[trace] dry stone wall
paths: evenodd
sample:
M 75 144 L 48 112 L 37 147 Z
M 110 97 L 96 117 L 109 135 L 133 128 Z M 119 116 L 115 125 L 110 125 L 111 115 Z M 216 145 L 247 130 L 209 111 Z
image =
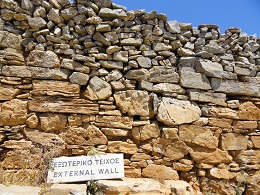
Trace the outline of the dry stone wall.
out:
M 50 158 L 56 156 L 86 155 L 93 153 L 124 153 L 125 161 L 125 172 L 127 177 L 147 177 L 163 179 L 181 179 L 187 181 L 196 189 L 207 193 L 214 192 L 218 194 L 235 194 L 238 190 L 245 191 L 246 195 L 259 193 L 260 155 L 260 39 L 252 36 L 248 36 L 237 28 L 229 28 L 221 35 L 217 25 L 200 25 L 197 29 L 188 23 L 179 23 L 175 21 L 167 21 L 166 14 L 159 14 L 155 11 L 147 12 L 143 10 L 126 11 L 125 7 L 113 3 L 109 0 L 78 0 L 74 3 L 67 0 L 1 0 L 0 41 L 0 110 L 1 182 L 22 183 L 36 183 L 44 180 L 44 171 Z

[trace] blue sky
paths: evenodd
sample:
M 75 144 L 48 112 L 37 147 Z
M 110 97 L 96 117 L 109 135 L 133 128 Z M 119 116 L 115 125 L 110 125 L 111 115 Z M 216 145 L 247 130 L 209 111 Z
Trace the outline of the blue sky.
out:
M 249 35 L 257 34 L 257 36 L 260 36 L 260 0 L 193 0 L 113 0 L 114 3 L 126 6 L 128 11 L 138 9 L 144 9 L 148 12 L 154 10 L 158 13 L 163 13 L 167 14 L 169 20 L 176 20 L 179 22 L 188 23 L 192 23 L 193 26 L 196 27 L 200 24 L 216 24 L 220 27 L 221 33 L 224 33 L 227 28 L 232 27 L 237 27 Z

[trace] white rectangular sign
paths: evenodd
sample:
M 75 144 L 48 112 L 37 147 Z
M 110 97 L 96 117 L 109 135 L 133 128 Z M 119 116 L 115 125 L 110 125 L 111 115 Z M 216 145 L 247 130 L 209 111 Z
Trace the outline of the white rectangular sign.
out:
M 94 180 L 103 179 L 107 179 L 124 178 L 124 161 L 123 154 L 108 154 L 106 155 L 80 156 L 74 157 L 67 157 L 53 158 L 50 163 L 50 167 L 48 173 L 47 182 L 50 183 L 75 182 L 80 181 Z

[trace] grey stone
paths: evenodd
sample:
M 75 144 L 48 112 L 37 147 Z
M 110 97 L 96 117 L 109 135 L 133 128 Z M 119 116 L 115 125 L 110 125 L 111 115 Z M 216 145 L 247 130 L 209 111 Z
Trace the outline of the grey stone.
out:
M 165 83 L 163 82 L 172 83 L 178 83 L 179 79 L 179 76 L 177 72 L 175 72 L 175 68 L 171 67 L 161 66 L 154 66 L 149 70 L 149 74 L 150 76 L 149 81 L 155 83 Z
M 99 60 L 100 65 L 104 68 L 119 69 L 123 69 L 123 63 L 121 62 L 109 61 L 105 61 L 101 60 L 100 62 Z
M 153 85 L 152 91 L 154 92 L 161 93 L 168 93 L 166 92 L 170 93 L 185 94 L 186 91 L 182 87 L 177 84 L 169 83 L 158 83 L 160 84 Z
M 138 57 L 137 60 L 138 63 L 140 67 L 145 68 L 150 68 L 152 66 L 151 61 L 151 59 L 150 58 L 141 56 L 142 57 Z
M 211 62 L 213 61 L 203 59 L 199 59 L 197 62 L 196 68 L 198 72 L 205 74 L 207 76 L 211 77 L 222 78 L 223 73 L 224 71 L 222 65 L 216 62 Z
M 189 99 L 190 101 L 207 102 L 222 106 L 226 106 L 227 105 L 226 100 L 226 94 L 222 93 L 213 93 L 209 92 L 193 91 L 189 91 Z
M 167 51 L 172 49 L 172 46 L 170 45 L 168 45 L 164 43 L 159 43 L 155 42 L 157 43 L 153 43 L 153 50 L 156 52 L 163 51 Z
M 31 28 L 36 29 L 40 29 L 46 27 L 47 23 L 46 22 L 43 18 L 39 17 L 33 17 L 35 18 L 30 18 L 29 17 L 28 22 Z
M 74 70 L 84 73 L 88 73 L 90 72 L 90 68 L 81 64 L 81 63 L 75 61 L 71 59 L 63 59 L 61 63 L 61 68 L 69 69 L 70 70 Z
M 89 75 L 83 73 L 77 72 L 73 72 L 71 76 L 69 78 L 70 82 L 73 83 L 81 85 L 86 85 L 89 79 Z
M 76 8 L 74 7 L 71 7 L 64 9 L 60 11 L 61 15 L 62 18 L 66 21 L 68 21 L 74 17 L 78 15 L 78 12 Z
M 139 80 L 148 80 L 149 76 L 149 71 L 147 69 L 141 68 L 142 69 L 131 70 L 127 72 L 124 76 L 124 77 L 128 79 Z
M 44 51 L 35 50 L 31 51 L 27 59 L 26 60 L 27 65 L 32 66 L 37 66 L 51 68 L 56 68 L 60 67 L 60 61 L 57 55 L 52 51 Z
M 110 46 L 111 44 L 111 42 L 105 37 L 100 33 L 98 32 L 96 32 L 93 37 L 93 39 L 99 41 L 105 45 L 106 46 Z
M 22 39 L 21 35 L 17 35 L 12 33 L 10 33 L 6 31 L 0 31 L 0 48 L 6 48 L 8 47 L 20 50 L 21 48 Z
M 124 46 L 125 45 L 134 46 L 138 47 L 138 46 L 142 45 L 142 40 L 139 38 L 126 38 L 128 39 L 123 39 L 120 41 L 120 45 Z
M 179 24 L 175 19 L 174 21 L 170 21 L 166 22 L 166 28 L 169 32 L 177 34 L 181 32 L 180 25 Z
M 101 8 L 99 12 L 99 16 L 102 18 L 106 18 L 113 19 L 117 18 L 125 20 L 123 19 L 127 18 L 127 15 L 125 11 L 121 9 L 113 9 L 113 10 L 109 8 Z
M 221 92 L 225 93 L 229 95 L 243 95 L 260 97 L 260 82 L 256 83 L 241 82 L 232 80 L 225 80 L 214 78 L 211 79 L 211 84 L 214 91 L 219 92 Z
M 206 90 L 211 89 L 210 83 L 206 76 L 204 74 L 188 71 L 181 70 L 179 71 L 180 77 L 180 85 L 183 87 L 198 89 Z
M 96 76 L 90 79 L 90 80 L 87 88 L 83 94 L 83 96 L 90 100 L 104 100 L 111 96 L 112 92 L 112 88 L 111 88 L 110 84 Z
M 114 81 L 116 81 L 122 78 L 123 76 L 121 72 L 117 70 L 113 70 L 105 77 L 107 82 Z
M 63 18 L 60 16 L 59 11 L 58 9 L 53 8 L 52 7 L 47 15 L 48 20 L 53 22 L 58 25 L 59 24 L 63 22 Z
M 32 78 L 43 79 L 63 80 L 67 80 L 68 79 L 71 72 L 69 70 L 65 69 L 53 69 L 38 67 L 27 67 L 27 69 L 31 71 L 31 76 Z
M 113 56 L 113 60 L 122 62 L 127 63 L 129 59 L 128 56 L 128 51 L 117 51 L 119 52 L 115 52 Z
M 26 78 L 26 77 L 29 78 L 31 77 L 31 71 L 26 68 L 28 67 L 24 66 L 3 66 L 2 70 L 2 74 L 5 76 L 17 77 Z

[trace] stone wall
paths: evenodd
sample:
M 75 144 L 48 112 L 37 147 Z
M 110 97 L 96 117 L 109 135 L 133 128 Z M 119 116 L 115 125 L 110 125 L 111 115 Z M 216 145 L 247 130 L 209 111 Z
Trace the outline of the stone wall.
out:
M 1 0 L 0 41 L 0 139 L 1 148 L 0 183 L 36 183 L 43 182 L 50 157 L 61 156 L 85 155 L 95 153 L 124 153 L 126 177 L 145 177 L 163 179 L 179 179 L 187 181 L 196 189 L 205 193 L 234 194 L 238 191 L 246 191 L 247 195 L 259 193 L 260 155 L 260 39 L 247 35 L 237 28 L 229 28 L 222 35 L 216 25 L 200 25 L 197 29 L 188 23 L 179 23 L 175 21 L 167 21 L 166 14 L 159 14 L 155 11 L 147 12 L 143 10 L 127 11 L 125 7 L 113 3 L 109 0 L 77 0 L 77 3 L 71 3 L 67 0 Z

